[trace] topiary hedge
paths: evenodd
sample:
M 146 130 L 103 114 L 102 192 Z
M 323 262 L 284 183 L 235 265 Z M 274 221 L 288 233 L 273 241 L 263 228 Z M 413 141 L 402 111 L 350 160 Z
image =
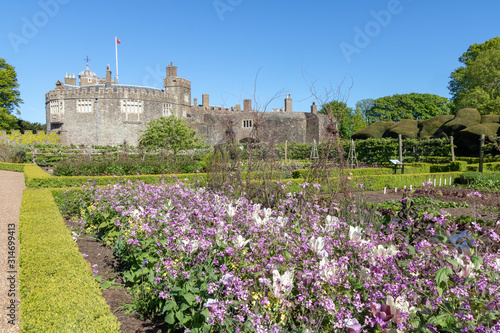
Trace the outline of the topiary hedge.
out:
M 95 280 L 90 268 L 80 253 L 76 244 L 72 239 L 69 229 L 65 225 L 50 191 L 26 189 L 23 195 L 22 206 L 19 220 L 20 224 L 19 236 L 21 247 L 19 265 L 20 263 L 21 331 L 26 332 L 119 332 L 120 325 L 102 296 L 99 285 Z

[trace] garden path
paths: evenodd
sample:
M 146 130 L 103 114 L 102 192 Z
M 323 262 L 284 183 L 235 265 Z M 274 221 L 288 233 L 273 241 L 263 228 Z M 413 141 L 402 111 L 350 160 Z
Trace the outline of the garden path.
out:
M 25 185 L 23 173 L 0 170 L 0 332 L 19 332 L 19 306 L 20 302 L 18 285 L 19 273 L 19 243 L 18 239 L 19 219 L 22 195 Z M 15 240 L 15 251 L 13 259 L 9 247 L 9 236 L 14 236 Z M 13 303 L 16 307 L 12 314 L 8 307 Z M 11 288 L 12 282 L 15 287 Z

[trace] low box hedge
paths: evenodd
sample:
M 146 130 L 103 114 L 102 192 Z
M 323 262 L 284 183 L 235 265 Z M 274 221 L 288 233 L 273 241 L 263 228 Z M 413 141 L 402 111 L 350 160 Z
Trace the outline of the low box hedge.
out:
M 36 165 L 26 165 L 25 172 L 25 177 L 26 187 L 31 188 L 51 188 L 74 187 L 81 186 L 90 181 L 94 182 L 97 185 L 105 185 L 117 183 L 125 181 L 132 181 L 139 180 L 149 184 L 156 182 L 158 179 L 163 178 L 169 181 L 181 180 L 194 181 L 198 179 L 203 181 L 205 178 L 205 174 L 200 173 L 196 174 L 195 173 L 171 175 L 141 175 L 119 176 L 52 176 Z
M 445 179 L 448 186 L 450 183 L 450 177 L 453 184 L 457 178 L 458 180 L 463 173 L 461 172 L 448 172 L 446 173 L 438 173 L 402 174 L 373 175 L 351 176 L 349 182 L 353 189 L 359 189 L 358 184 L 362 184 L 364 190 L 373 191 L 383 190 L 384 188 L 391 189 L 397 188 L 402 189 L 406 186 L 408 190 L 410 186 L 415 187 L 422 187 L 422 183 L 436 180 L 436 186 L 439 186 L 439 181 L 441 178 L 441 185 L 444 186 Z M 281 181 L 284 183 L 291 182 L 287 190 L 291 192 L 298 192 L 302 191 L 299 185 L 304 182 L 303 179 L 289 179 Z M 339 186 L 340 179 L 336 178 L 331 179 L 332 186 Z M 321 191 L 325 191 L 324 187 Z
M 26 189 L 23 195 L 21 211 L 19 220 L 20 224 L 19 236 L 21 248 L 19 262 L 20 266 L 21 328 L 22 332 L 119 332 L 120 325 L 102 296 L 99 285 L 94 279 L 90 268 L 78 250 L 77 246 L 63 220 L 49 190 L 38 190 Z
M 500 170 L 500 162 L 494 162 L 492 163 L 483 163 L 483 171 L 488 172 L 499 172 Z M 478 171 L 479 167 L 479 164 L 469 164 L 471 165 L 467 165 L 467 171 Z
M 25 164 L 14 163 L 0 162 L 0 170 L 12 171 L 19 172 L 23 172 Z

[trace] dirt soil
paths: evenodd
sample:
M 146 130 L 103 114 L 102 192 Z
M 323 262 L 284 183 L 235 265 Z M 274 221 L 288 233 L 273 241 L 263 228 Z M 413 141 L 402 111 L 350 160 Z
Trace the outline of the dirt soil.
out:
M 107 289 L 102 291 L 103 295 L 111 309 L 121 323 L 121 331 L 125 333 L 154 332 L 167 332 L 166 326 L 147 319 L 141 319 L 135 314 L 125 314 L 127 308 L 124 304 L 131 304 L 132 300 L 127 290 L 122 284 L 120 267 L 111 250 L 90 236 L 82 235 L 77 241 L 80 252 L 87 255 L 86 259 L 91 266 L 96 265 L 93 269 L 98 271 L 97 275 L 102 275 L 102 282 L 109 278 L 114 278 L 118 289 Z M 495 221 L 500 220 L 500 193 L 490 192 L 481 192 L 482 197 L 468 196 L 473 190 L 455 188 L 431 188 L 424 191 L 420 188 L 413 193 L 405 192 L 409 197 L 422 196 L 430 197 L 447 202 L 469 202 L 469 207 L 446 208 L 442 210 L 456 217 L 477 215 L 477 218 L 487 221 L 491 220 Z M 404 190 L 395 191 L 390 189 L 385 195 L 383 191 L 367 191 L 357 192 L 353 194 L 355 198 L 374 203 L 383 203 L 394 200 L 398 202 L 403 198 Z

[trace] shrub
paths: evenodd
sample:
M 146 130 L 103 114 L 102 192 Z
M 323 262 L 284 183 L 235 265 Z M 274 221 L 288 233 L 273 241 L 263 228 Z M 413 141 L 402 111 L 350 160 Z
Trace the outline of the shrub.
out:
M 21 302 L 20 311 L 22 319 L 20 328 L 25 332 L 119 332 L 119 324 L 113 315 L 101 294 L 99 286 L 93 277 L 90 268 L 81 255 L 55 204 L 50 191 L 46 190 L 32 190 L 28 189 L 24 191 L 20 219 L 19 237 L 21 246 L 20 259 L 20 288 Z

